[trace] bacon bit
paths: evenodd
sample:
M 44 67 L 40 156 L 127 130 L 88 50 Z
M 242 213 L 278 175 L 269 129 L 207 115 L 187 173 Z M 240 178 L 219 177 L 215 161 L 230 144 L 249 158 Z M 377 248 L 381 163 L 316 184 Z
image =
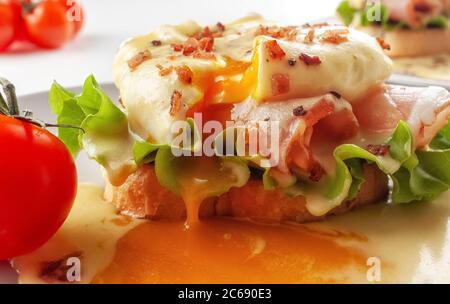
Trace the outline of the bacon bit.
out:
M 258 29 L 256 30 L 255 35 L 256 36 L 262 35 L 269 36 L 276 39 L 284 39 L 290 41 L 295 41 L 297 37 L 297 31 L 296 27 L 292 26 L 282 27 L 272 27 L 270 28 L 266 26 L 259 25 Z
M 155 66 L 160 70 L 159 75 L 163 77 L 164 76 L 166 76 L 172 73 L 174 68 L 172 67 L 174 66 L 170 66 L 166 68 L 165 69 L 162 65 L 158 64 Z
M 175 67 L 175 70 L 178 76 L 179 80 L 183 83 L 187 84 L 191 84 L 192 83 L 193 73 L 191 69 L 188 66 L 185 65 L 181 66 Z
M 348 40 L 348 39 L 345 35 L 349 34 L 349 29 L 338 29 L 334 30 L 327 30 L 322 34 L 321 39 L 322 42 L 326 42 L 334 44 L 338 44 L 349 41 Z
M 273 96 L 275 96 L 287 93 L 290 91 L 290 80 L 289 75 L 283 74 L 274 74 L 272 77 L 272 92 Z
M 136 55 L 129 60 L 128 61 L 128 65 L 131 71 L 135 71 L 142 63 L 150 59 L 151 59 L 151 55 L 150 51 L 146 50 L 146 51 L 141 52 Z
M 192 36 L 190 37 L 198 39 L 199 40 L 205 37 L 211 37 L 212 33 L 210 30 L 211 29 L 207 26 L 202 29 L 203 30 L 198 31 Z
M 292 58 L 288 59 L 288 64 L 291 66 L 295 66 L 297 61 L 296 60 L 295 58 Z
M 181 107 L 182 103 L 182 95 L 179 91 L 175 90 L 174 91 L 171 97 L 171 103 L 170 114 L 171 116 L 175 116 L 179 111 Z
M 193 53 L 193 57 L 197 59 L 201 59 L 212 60 L 216 59 L 215 55 L 211 53 L 204 52 L 204 51 L 197 50 Z
M 259 25 L 258 28 L 255 33 L 255 36 L 265 35 L 269 36 L 271 33 L 269 29 L 269 27 L 261 25 Z
M 286 54 L 285 53 L 281 47 L 279 45 L 276 40 L 270 40 L 272 41 L 267 41 L 265 44 L 265 46 L 269 53 L 270 58 L 280 60 L 284 58 Z
M 299 59 L 305 63 L 305 64 L 309 66 L 310 65 L 317 65 L 321 64 L 321 59 L 317 56 L 310 56 L 304 53 L 301 53 L 299 57 Z
M 222 23 L 218 23 L 217 26 L 217 30 L 213 31 L 208 27 L 205 27 L 201 30 L 197 32 L 193 35 L 191 37 L 195 38 L 198 40 L 199 40 L 206 37 L 213 38 L 223 37 L 222 36 L 225 29 L 225 28 Z
M 210 37 L 205 37 L 201 39 L 200 38 L 199 45 L 199 49 L 204 51 L 206 52 L 210 52 L 213 50 L 214 44 L 214 38 Z
M 314 182 L 319 182 L 326 173 L 322 166 L 319 163 L 315 162 L 311 169 L 309 179 Z
M 303 116 L 307 114 L 307 112 L 304 108 L 303 106 L 300 106 L 293 109 L 293 115 L 297 117 L 299 117 Z
M 219 32 L 224 32 L 226 29 L 225 25 L 224 25 L 220 22 L 219 21 L 216 25 Z
M 154 40 L 150 43 L 154 46 L 157 47 L 157 46 L 161 46 L 162 44 L 161 40 Z
M 192 54 L 192 53 L 198 49 L 199 45 L 198 39 L 191 37 L 187 39 L 183 46 L 183 55 L 187 56 Z
M 377 156 L 385 156 L 389 151 L 390 146 L 388 145 L 372 145 L 372 144 L 367 146 L 366 150 L 371 153 Z
M 172 43 L 171 45 L 172 49 L 176 52 L 181 52 L 183 50 L 183 46 L 182 44 Z
M 391 46 L 387 43 L 381 38 L 380 37 L 376 37 L 376 39 L 379 44 L 383 50 L 391 50 Z
M 75 252 L 59 259 L 54 261 L 42 263 L 39 276 L 49 282 L 68 282 L 67 275 L 68 270 L 71 266 L 67 266 L 67 261 L 71 258 L 82 258 L 83 254 L 82 252 Z
M 312 24 L 306 23 L 301 27 L 306 28 L 319 28 L 327 26 L 331 25 L 330 24 L 326 22 L 321 22 L 323 23 L 318 23 Z
M 338 93 L 334 91 L 330 91 L 330 95 L 331 94 L 338 99 L 341 99 L 342 96 Z
M 310 30 L 307 34 L 304 39 L 304 43 L 309 44 L 313 42 L 315 37 L 315 30 L 313 29 L 311 30 Z

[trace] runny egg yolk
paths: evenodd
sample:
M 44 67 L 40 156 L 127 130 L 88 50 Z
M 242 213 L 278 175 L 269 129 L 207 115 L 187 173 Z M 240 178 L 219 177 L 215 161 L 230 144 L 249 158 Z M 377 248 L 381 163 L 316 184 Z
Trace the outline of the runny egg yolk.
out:
M 194 113 L 202 113 L 205 120 L 216 120 L 223 123 L 229 119 L 231 109 L 233 104 L 241 102 L 251 95 L 257 83 L 257 76 L 258 55 L 255 53 L 251 62 L 236 61 L 228 57 L 224 57 L 225 65 L 212 72 L 194 73 L 193 85 L 203 92 L 204 96 L 201 101 L 188 110 L 187 117 L 193 117 Z

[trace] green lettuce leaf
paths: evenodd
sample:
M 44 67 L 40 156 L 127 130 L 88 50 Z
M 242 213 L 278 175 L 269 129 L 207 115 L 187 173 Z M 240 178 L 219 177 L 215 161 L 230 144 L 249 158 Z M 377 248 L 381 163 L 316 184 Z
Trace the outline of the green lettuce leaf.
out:
M 448 17 L 444 16 L 436 16 L 426 21 L 425 26 L 429 28 L 436 28 L 443 29 L 447 29 L 449 25 L 449 21 Z
M 128 173 L 134 169 L 135 165 L 133 159 L 132 148 L 134 143 L 134 139 L 128 128 L 128 122 L 125 114 L 117 107 L 100 87 L 92 75 L 85 80 L 82 93 L 78 95 L 67 90 L 55 82 L 50 91 L 49 100 L 52 110 L 57 116 L 58 123 L 72 126 L 77 128 L 59 128 L 58 133 L 59 137 L 66 145 L 75 158 L 81 149 L 85 149 L 89 156 L 105 167 L 112 183 L 116 184 L 121 183 Z
M 390 26 L 389 21 L 389 12 L 386 6 L 382 4 L 378 3 L 374 3 L 373 5 L 366 6 L 361 13 L 360 20 L 360 24 L 363 26 L 368 26 L 376 24 L 378 24 L 384 27 L 388 27 Z
M 356 12 L 357 12 L 355 8 L 352 7 L 349 1 L 346 0 L 341 2 L 336 11 L 337 13 L 341 18 L 344 24 L 347 25 L 347 26 L 351 24 L 354 19 Z

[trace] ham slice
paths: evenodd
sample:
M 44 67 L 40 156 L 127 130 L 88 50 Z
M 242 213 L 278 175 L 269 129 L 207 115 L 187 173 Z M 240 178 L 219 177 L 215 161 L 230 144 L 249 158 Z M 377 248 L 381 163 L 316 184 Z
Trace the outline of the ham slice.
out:
M 389 14 L 390 19 L 396 21 L 402 21 L 413 27 L 420 27 L 426 19 L 435 16 L 442 14 L 445 10 L 444 5 L 447 5 L 444 0 L 382 0 L 383 4 L 388 8 Z
M 264 121 L 274 121 L 279 122 L 279 138 L 278 151 L 279 155 L 276 169 L 282 173 L 288 173 L 294 170 L 300 170 L 307 173 L 311 173 L 317 169 L 318 164 L 311 152 L 310 143 L 313 132 L 315 126 L 322 125 L 323 128 L 328 130 L 328 136 L 336 141 L 348 139 L 356 135 L 359 128 L 358 123 L 352 111 L 352 106 L 345 100 L 332 94 L 327 94 L 319 97 L 302 99 L 296 99 L 280 102 L 267 102 L 259 104 L 252 100 L 236 105 L 232 112 L 232 119 L 237 122 L 249 126 L 255 125 L 259 122 Z
M 318 169 L 327 168 L 324 159 L 331 161 L 333 148 L 340 144 L 351 142 L 357 134 L 372 135 L 366 138 L 381 138 L 383 142 L 390 136 L 401 119 L 409 124 L 415 140 L 415 144 L 418 149 L 428 145 L 442 127 L 446 125 L 450 116 L 450 93 L 443 88 L 437 87 L 424 88 L 387 85 L 383 85 L 370 92 L 366 97 L 351 105 L 347 101 L 332 94 L 327 94 L 319 97 L 302 99 L 294 99 L 282 102 L 267 102 L 259 104 L 252 100 L 236 105 L 232 112 L 232 119 L 247 126 L 257 126 L 258 122 L 265 121 L 279 121 L 280 136 L 276 172 L 287 174 L 294 172 L 311 176 L 316 176 Z M 320 155 L 315 155 L 318 137 L 321 141 L 317 145 L 326 147 L 326 151 Z M 314 133 L 314 149 L 311 148 Z M 367 145 L 373 143 L 366 141 Z
M 447 124 L 450 114 L 450 93 L 442 87 L 430 87 L 424 88 L 387 85 L 378 88 L 369 94 L 368 97 L 361 100 L 353 105 L 354 112 L 363 130 L 374 133 L 385 133 L 390 134 L 395 128 L 400 120 L 404 120 L 409 124 L 415 139 L 416 148 L 422 148 L 429 144 L 442 127 Z

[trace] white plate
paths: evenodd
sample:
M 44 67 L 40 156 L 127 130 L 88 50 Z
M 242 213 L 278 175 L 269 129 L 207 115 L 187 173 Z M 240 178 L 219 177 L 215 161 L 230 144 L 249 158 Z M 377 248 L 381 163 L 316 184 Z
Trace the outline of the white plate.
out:
M 21 110 L 27 109 L 33 111 L 35 117 L 47 122 L 55 122 L 56 117 L 51 111 L 48 102 L 48 92 L 38 93 L 19 97 L 19 102 Z M 79 181 L 84 182 L 90 182 L 100 184 L 104 183 L 99 166 L 93 161 L 89 160 L 86 154 L 82 151 L 77 160 L 77 165 Z M 17 282 L 17 276 L 14 270 L 13 271 L 7 262 L 0 262 L 0 284 L 9 284 Z M 112 99 L 114 101 L 118 99 L 118 92 L 114 85 L 110 83 L 101 85 L 101 86 Z M 71 91 L 76 92 L 81 92 L 82 88 L 80 86 L 75 88 L 70 88 Z M 56 133 L 57 129 L 51 129 L 52 132 Z
M 386 274 L 386 282 L 409 282 L 450 283 L 450 192 L 443 195 L 434 202 L 422 204 L 393 205 L 380 204 L 343 215 L 332 218 L 328 221 L 310 225 L 324 228 L 329 227 L 333 229 L 356 232 L 369 238 L 370 242 L 364 245 L 367 251 L 374 254 L 373 257 L 381 257 L 387 260 L 387 264 L 392 266 L 392 271 Z M 49 122 L 54 122 L 56 117 L 51 113 L 47 99 L 48 92 L 34 94 L 19 98 L 22 109 L 27 108 L 34 111 L 35 116 Z M 93 161 L 89 160 L 85 154 L 81 154 L 77 161 L 79 180 L 85 182 L 104 183 L 98 165 Z M 8 264 L 0 261 L 0 283 L 15 283 L 17 279 L 15 273 Z M 117 100 L 118 96 L 117 90 L 111 83 L 102 86 L 113 100 Z M 82 88 L 74 88 L 73 91 L 79 92 Z

